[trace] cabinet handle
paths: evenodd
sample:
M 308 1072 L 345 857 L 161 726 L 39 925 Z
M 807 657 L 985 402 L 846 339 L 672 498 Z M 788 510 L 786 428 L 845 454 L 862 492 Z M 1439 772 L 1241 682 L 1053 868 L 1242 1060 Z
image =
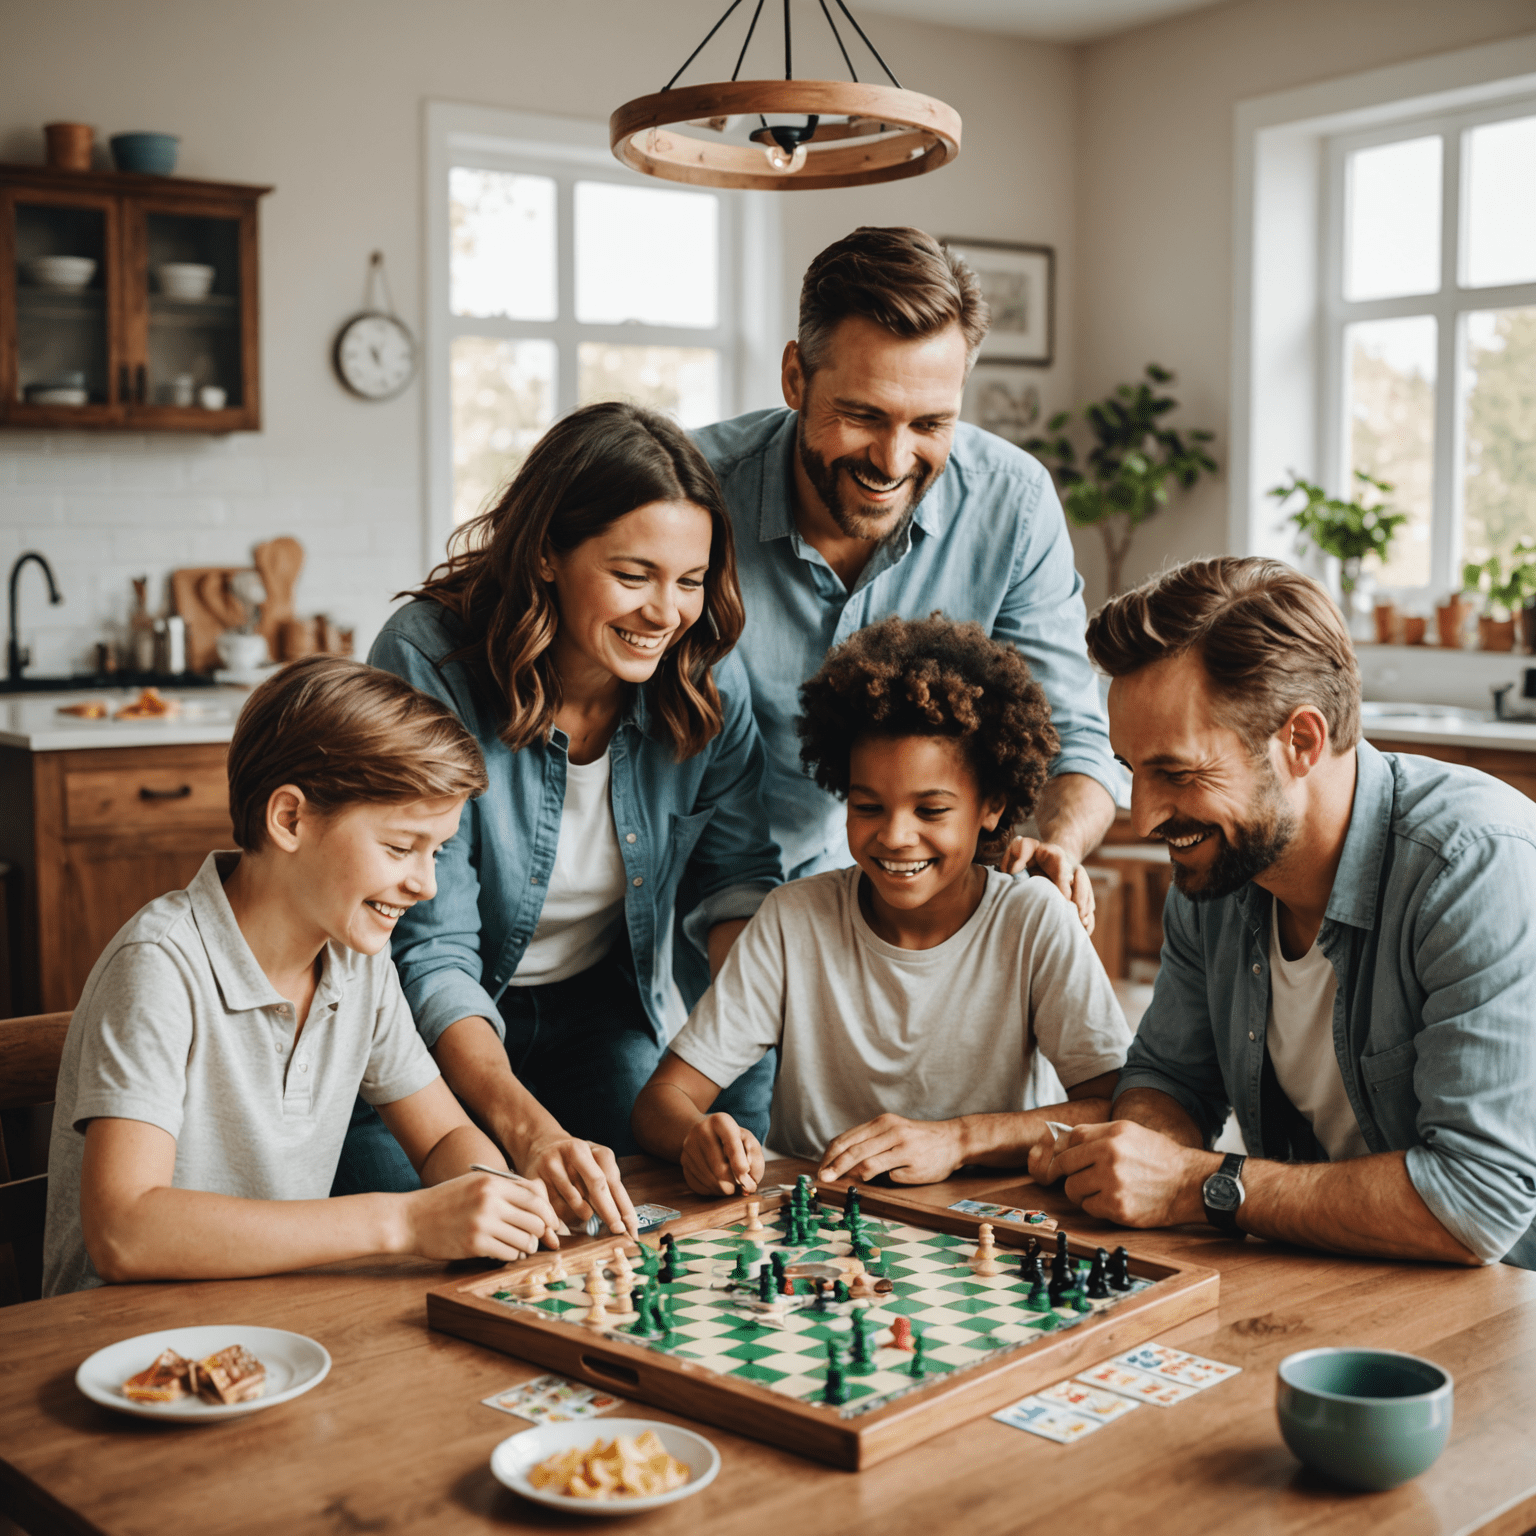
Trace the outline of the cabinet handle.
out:
M 141 404 L 145 402 L 147 391 L 147 365 L 140 363 L 136 370 L 136 378 L 135 397 L 136 403 Z
M 118 399 L 120 403 L 127 403 L 131 398 L 130 375 L 130 370 L 127 364 L 121 364 L 119 368 L 118 383 Z
M 188 798 L 193 794 L 192 786 L 184 784 L 174 789 L 156 789 L 142 785 L 137 793 L 142 801 L 170 801 Z

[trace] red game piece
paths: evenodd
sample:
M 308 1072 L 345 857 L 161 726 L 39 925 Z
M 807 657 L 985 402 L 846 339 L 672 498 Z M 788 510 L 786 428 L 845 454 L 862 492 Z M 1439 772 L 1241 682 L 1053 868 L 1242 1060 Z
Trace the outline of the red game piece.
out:
M 910 1320 L 905 1316 L 898 1316 L 893 1323 L 891 1346 L 898 1349 L 910 1352 L 914 1349 L 912 1330 Z

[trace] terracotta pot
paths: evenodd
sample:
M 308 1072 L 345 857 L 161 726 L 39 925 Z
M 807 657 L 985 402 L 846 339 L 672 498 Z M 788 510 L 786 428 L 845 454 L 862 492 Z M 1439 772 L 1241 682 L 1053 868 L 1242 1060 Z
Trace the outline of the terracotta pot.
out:
M 50 168 L 71 171 L 88 171 L 91 167 L 94 131 L 90 125 L 65 122 L 55 122 L 44 126 L 47 148 L 47 163 Z
M 1437 631 L 1440 645 L 1446 648 L 1460 648 L 1462 644 L 1462 632 L 1468 605 L 1458 597 L 1452 599 L 1436 608 Z
M 1488 617 L 1480 616 L 1478 622 L 1479 648 L 1485 651 L 1498 652 L 1511 652 L 1514 647 L 1514 622 L 1512 618 L 1502 621 L 1496 621 Z
M 1380 644 L 1393 644 L 1397 637 L 1398 613 L 1395 603 L 1381 602 L 1373 606 L 1376 642 Z
M 1426 636 L 1427 622 L 1424 616 L 1405 616 L 1402 621 L 1403 633 L 1403 643 L 1409 645 L 1424 645 Z

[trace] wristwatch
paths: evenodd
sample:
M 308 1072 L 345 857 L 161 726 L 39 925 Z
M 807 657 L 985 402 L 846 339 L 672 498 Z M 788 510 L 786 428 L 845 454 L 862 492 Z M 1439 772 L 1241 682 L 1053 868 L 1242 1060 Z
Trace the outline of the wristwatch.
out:
M 1227 1153 L 1221 1166 L 1205 1180 L 1202 1186 L 1202 1199 L 1208 1221 L 1228 1235 L 1243 1238 L 1247 1234 L 1237 1225 L 1236 1214 L 1247 1195 L 1241 1179 L 1241 1171 L 1246 1159 L 1244 1155 Z

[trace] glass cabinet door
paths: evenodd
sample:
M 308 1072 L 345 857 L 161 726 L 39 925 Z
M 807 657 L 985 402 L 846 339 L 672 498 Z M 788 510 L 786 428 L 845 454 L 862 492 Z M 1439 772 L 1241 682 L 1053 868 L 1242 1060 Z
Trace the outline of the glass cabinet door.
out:
M 70 199 L 18 190 L 0 203 L 13 258 L 9 272 L 0 272 L 14 320 L 15 348 L 4 358 L 3 414 L 21 425 L 99 425 L 119 416 L 118 402 L 129 381 L 116 374 L 114 275 L 117 267 L 118 209 L 113 199 Z
M 255 344 L 246 334 L 244 298 L 255 277 L 247 268 L 246 217 L 239 213 L 158 209 L 151 205 L 131 209 L 133 252 L 126 266 L 135 366 L 133 402 L 128 413 L 132 420 L 148 418 L 183 426 L 225 431 L 248 417 L 255 403 L 247 399 L 247 347 Z

